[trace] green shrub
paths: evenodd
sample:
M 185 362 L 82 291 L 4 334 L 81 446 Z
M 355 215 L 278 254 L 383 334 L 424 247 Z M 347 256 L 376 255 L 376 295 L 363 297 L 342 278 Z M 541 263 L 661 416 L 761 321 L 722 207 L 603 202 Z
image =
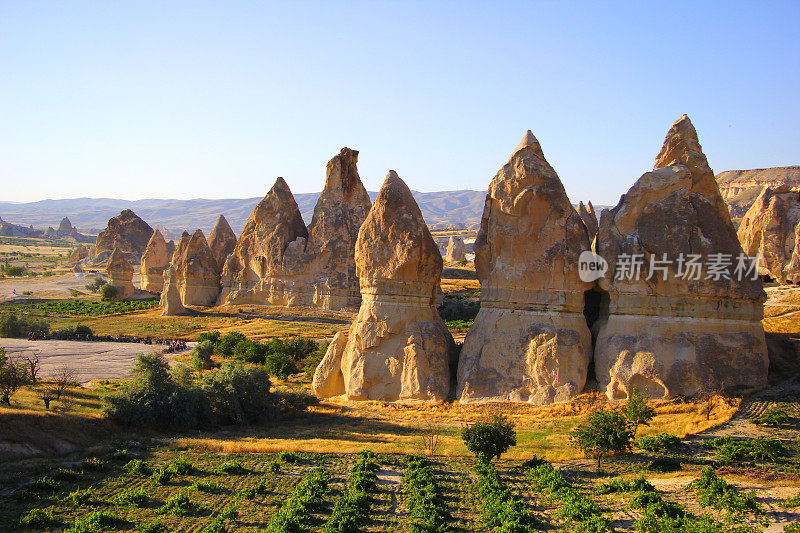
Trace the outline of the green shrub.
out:
M 223 492 L 223 487 L 218 483 L 211 481 L 199 480 L 192 484 L 191 488 L 192 488 L 201 492 L 210 493 L 219 493 Z
M 328 485 L 331 475 L 321 468 L 316 468 L 309 473 L 296 485 L 294 489 L 284 501 L 280 509 L 273 516 L 266 529 L 266 533 L 281 533 L 307 530 L 311 524 L 311 511 L 321 508 L 324 504 L 324 499 L 328 491 Z
M 598 469 L 601 463 L 601 458 L 610 453 L 621 453 L 630 449 L 633 435 L 629 420 L 619 410 L 612 410 L 598 409 L 589 415 L 587 422 L 579 425 L 572 431 L 571 438 L 572 443 L 589 456 L 598 458 Z
M 461 436 L 468 450 L 478 458 L 487 462 L 499 457 L 511 446 L 516 446 L 516 434 L 513 423 L 502 415 L 495 415 L 491 421 L 480 421 L 462 430 Z
M 265 345 L 259 342 L 247 339 L 238 343 L 233 350 L 233 357 L 238 361 L 254 364 L 264 364 L 267 356 L 267 349 Z
M 106 461 L 96 457 L 91 457 L 83 460 L 82 466 L 84 470 L 97 471 L 104 471 L 108 469 L 108 465 Z
M 71 505 L 75 506 L 79 506 L 87 504 L 90 501 L 96 497 L 95 493 L 93 489 L 89 488 L 82 490 L 76 490 L 71 492 L 67 495 L 66 499 Z
M 218 518 L 222 520 L 227 520 L 232 521 L 237 519 L 239 515 L 239 505 L 235 503 L 231 503 L 224 507 L 222 511 L 219 513 Z
M 283 451 L 279 453 L 278 459 L 282 462 L 289 464 L 294 464 L 299 463 L 300 457 L 297 453 L 289 451 Z
M 724 511 L 728 519 L 737 520 L 747 513 L 761 514 L 762 510 L 756 500 L 754 491 L 744 493 L 718 476 L 710 466 L 706 466 L 701 471 L 701 477 L 692 482 L 691 486 L 697 494 L 700 505 L 704 507 L 710 506 L 720 511 Z
M 446 533 L 451 531 L 450 523 L 451 517 L 446 508 L 442 492 L 431 467 L 427 460 L 417 455 L 405 456 L 406 470 L 404 477 L 404 483 L 409 495 L 407 502 L 410 520 L 409 529 L 411 533 Z
M 53 516 L 52 512 L 48 510 L 38 509 L 33 509 L 19 519 L 20 526 L 27 527 L 47 528 L 59 526 L 61 522 Z
M 120 506 L 129 506 L 139 508 L 143 508 L 149 505 L 151 500 L 147 493 L 142 489 L 129 489 L 122 492 L 114 498 L 113 503 Z
M 50 325 L 46 320 L 29 318 L 12 312 L 7 312 L 0 315 L 0 337 L 17 338 L 26 338 L 32 335 L 43 336 L 47 335 L 50 330 Z
M 269 375 L 264 368 L 256 366 L 250 366 L 233 363 L 225 363 L 220 369 L 209 372 L 204 377 L 202 383 L 202 389 L 217 419 L 223 423 L 248 424 L 260 421 L 269 421 L 275 419 L 275 409 L 271 400 Z
M 217 518 L 201 530 L 201 533 L 227 533 L 227 530 L 224 524 L 223 520 L 218 517 Z
M 784 533 L 800 533 L 800 522 L 794 522 L 796 523 L 791 523 L 786 525 L 784 528 Z
M 101 533 L 125 523 L 125 520 L 105 511 L 95 511 L 86 516 L 76 519 L 72 527 L 64 533 Z
M 346 533 L 358 531 L 362 531 L 369 520 L 370 494 L 376 490 L 377 477 L 374 473 L 378 466 L 371 457 L 362 454 L 358 461 L 351 471 L 347 486 L 335 504 L 332 512 L 322 529 L 322 533 Z
M 58 481 L 76 481 L 82 478 L 83 473 L 72 469 L 66 469 L 62 468 L 55 471 L 51 476 L 54 479 Z
M 199 334 L 197 340 L 199 344 L 206 341 L 210 342 L 214 347 L 220 340 L 222 334 L 218 331 L 212 331 L 208 332 L 203 332 Z
M 264 364 L 265 367 L 270 374 L 282 380 L 286 380 L 289 376 L 297 371 L 297 366 L 291 357 L 287 353 L 281 352 L 270 352 L 265 355 Z
M 107 281 L 100 276 L 96 276 L 89 284 L 85 285 L 85 288 L 90 291 L 96 293 L 99 291 L 102 286 L 106 285 Z
M 152 470 L 150 466 L 147 462 L 137 459 L 131 460 L 122 468 L 129 473 L 137 475 L 148 476 L 152 474 Z
M 272 393 L 272 403 L 281 413 L 296 411 L 305 411 L 309 407 L 319 405 L 320 401 L 316 396 L 307 392 L 303 391 L 277 390 Z
M 198 473 L 198 469 L 189 461 L 183 458 L 179 458 L 170 462 L 169 467 L 170 470 L 177 475 L 192 475 Z
M 219 340 L 215 345 L 215 353 L 225 357 L 232 357 L 234 354 L 234 350 L 239 343 L 243 341 L 247 341 L 247 338 L 242 333 L 236 332 L 229 332 L 220 338 Z
M 321 344 L 317 350 L 305 357 L 302 361 L 302 366 L 306 379 L 310 381 L 312 380 L 317 367 L 322 360 L 329 346 L 329 342 L 326 342 Z
M 785 499 L 782 503 L 783 508 L 795 508 L 800 507 L 800 492 L 799 494 L 793 497 Z
M 635 387 L 630 390 L 627 402 L 623 409 L 623 413 L 630 423 L 634 438 L 639 425 L 648 425 L 655 415 L 655 411 L 648 403 L 649 397 L 643 394 Z
M 664 450 L 676 448 L 681 445 L 681 441 L 677 436 L 667 433 L 662 433 L 654 436 L 641 436 L 636 439 L 636 446 L 641 449 L 654 453 L 663 452 Z
M 757 461 L 777 462 L 782 458 L 788 456 L 788 452 L 784 445 L 775 438 L 758 437 L 750 440 L 734 440 L 730 438 L 724 439 L 721 438 L 715 439 L 716 450 L 715 455 L 716 459 L 723 462 L 738 462 L 746 460 Z
M 146 524 L 141 524 L 137 530 L 140 533 L 168 533 L 170 529 L 159 520 L 155 520 Z
M 107 301 L 116 299 L 119 294 L 119 290 L 116 286 L 109 284 L 105 284 L 100 288 L 100 292 L 102 299 Z
M 49 477 L 43 477 L 37 480 L 36 480 L 29 485 L 29 489 L 42 492 L 51 491 L 56 491 L 59 487 L 59 482 Z
M 779 427 L 790 423 L 792 419 L 785 411 L 778 409 L 773 409 L 758 417 L 750 419 L 751 423 L 761 426 L 770 426 Z
M 205 340 L 198 343 L 192 351 L 192 366 L 199 370 L 208 370 L 212 369 L 214 365 L 211 357 L 214 352 L 215 346 L 211 340 Z
M 662 472 L 672 472 L 681 470 L 681 462 L 675 459 L 666 457 L 659 457 L 649 462 L 646 468 L 651 471 Z
M 9 277 L 20 277 L 26 275 L 26 268 L 23 266 L 9 266 L 4 269 L 4 274 Z
M 183 490 L 171 496 L 161 508 L 161 512 L 169 512 L 177 516 L 184 517 L 198 514 L 205 510 L 204 507 L 192 501 L 187 492 Z
M 512 532 L 527 532 L 535 521 L 520 499 L 516 497 L 502 480 L 494 467 L 490 462 L 478 459 L 475 467 L 478 474 L 478 500 L 483 510 L 482 519 L 486 526 L 495 531 Z
M 162 485 L 166 485 L 170 483 L 174 477 L 174 473 L 169 468 L 165 466 L 157 470 L 153 473 L 151 477 L 153 481 L 157 483 Z
M 267 471 L 271 473 L 279 473 L 280 471 L 280 462 L 277 460 L 273 460 L 267 463 Z
M 236 475 L 245 475 L 251 472 L 251 470 L 247 468 L 239 461 L 234 459 L 226 461 L 217 467 L 217 473 L 221 474 Z

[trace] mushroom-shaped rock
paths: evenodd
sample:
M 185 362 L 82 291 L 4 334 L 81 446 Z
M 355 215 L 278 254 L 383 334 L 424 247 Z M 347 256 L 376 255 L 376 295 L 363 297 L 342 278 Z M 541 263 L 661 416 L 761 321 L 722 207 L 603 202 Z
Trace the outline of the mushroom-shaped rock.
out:
M 586 205 L 581 201 L 577 207 L 577 211 L 585 226 L 586 226 L 590 241 L 593 240 L 597 233 L 599 225 L 598 220 L 593 206 L 590 200 Z
M 446 256 L 445 258 L 447 262 L 461 261 L 466 259 L 466 250 L 464 242 L 462 238 L 458 236 L 450 236 L 448 242 L 446 250 Z
M 162 316 L 173 316 L 186 314 L 186 310 L 181 300 L 178 278 L 174 268 L 168 266 L 164 273 L 164 283 L 159 304 L 162 309 Z
M 176 274 L 181 298 L 183 305 L 207 306 L 213 305 L 220 292 L 220 275 L 218 267 L 202 231 L 198 229 L 187 239 L 182 236 L 176 249 L 171 265 Z
M 220 271 L 224 266 L 226 258 L 234 251 L 237 241 L 236 236 L 231 227 L 223 215 L 220 214 L 208 238 L 208 243 Z
M 284 257 L 291 242 L 304 248 L 308 233 L 296 202 L 285 180 L 279 177 L 271 189 L 250 214 L 232 254 L 227 257 L 222 272 L 222 291 L 219 297 L 219 303 L 227 305 L 242 304 L 285 304 L 284 279 L 292 275 L 291 270 L 284 269 Z
M 142 256 L 140 268 L 140 289 L 147 291 L 157 293 L 161 293 L 164 283 L 164 271 L 169 266 L 171 258 L 168 252 L 166 243 L 163 236 L 159 230 L 155 230 Z
M 129 260 L 138 263 L 153 233 L 153 229 L 132 211 L 125 209 L 117 216 L 110 219 L 105 230 L 98 235 L 95 246 L 95 257 L 102 259 L 105 253 L 110 253 L 115 247 L 127 255 Z
M 606 294 L 596 323 L 595 368 L 599 385 L 611 399 L 625 398 L 633 387 L 653 397 L 689 396 L 721 388 L 760 388 L 766 384 L 768 359 L 762 323 L 764 292 L 756 271 L 744 256 L 730 217 L 690 119 L 685 115 L 673 124 L 656 159 L 655 169 L 641 176 L 614 209 L 603 211 L 595 244 L 596 252 L 608 262 L 607 275 L 599 280 L 599 286 Z
M 343 395 L 352 400 L 409 401 L 444 401 L 448 396 L 450 384 L 449 360 L 455 343 L 435 307 L 436 289 L 440 281 L 443 267 L 441 255 L 407 186 L 394 171 L 390 171 L 358 234 L 355 250 L 355 261 L 362 299 L 358 315 L 347 332 L 338 333 L 316 371 L 312 386 L 320 397 Z
M 795 236 L 800 220 L 800 192 L 786 185 L 773 189 L 766 187 L 743 217 L 739 226 L 737 234 L 745 253 L 749 256 L 759 256 L 759 275 L 767 276 L 781 283 L 792 283 L 800 279 L 800 271 L 797 267 L 800 260 L 798 253 L 800 245 Z
M 109 279 L 109 285 L 117 289 L 117 293 L 116 297 L 120 299 L 129 297 L 135 292 L 135 288 L 132 282 L 133 272 L 133 268 L 124 255 L 119 249 L 114 248 L 107 262 L 107 272 Z
M 480 229 L 474 243 L 476 268 L 481 284 L 481 308 L 465 339 L 459 360 L 457 396 L 461 402 L 510 401 L 544 404 L 571 399 L 583 390 L 591 357 L 591 335 L 584 317 L 584 293 L 592 285 L 581 280 L 578 273 L 579 255 L 590 248 L 586 229 L 578 213 L 573 207 L 557 174 L 547 162 L 537 140 L 529 130 L 508 161 L 494 177 L 489 187 Z

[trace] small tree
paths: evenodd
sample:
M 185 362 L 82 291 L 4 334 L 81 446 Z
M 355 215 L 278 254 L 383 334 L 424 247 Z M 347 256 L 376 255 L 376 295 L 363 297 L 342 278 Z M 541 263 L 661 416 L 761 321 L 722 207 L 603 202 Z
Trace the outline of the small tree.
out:
M 499 458 L 509 447 L 516 445 L 516 433 L 514 429 L 514 424 L 502 415 L 495 415 L 491 420 L 477 422 L 469 427 L 465 427 L 462 431 L 462 438 L 467 448 L 480 459 L 488 462 L 495 458 Z
M 640 392 L 635 386 L 630 391 L 627 403 L 623 410 L 625 417 L 632 423 L 633 438 L 635 438 L 639 425 L 648 425 L 655 415 L 655 411 L 648 403 L 648 397 Z
M 37 393 L 39 398 L 43 401 L 46 409 L 49 410 L 50 408 L 50 403 L 58 398 L 58 392 L 54 386 L 45 386 L 40 388 Z
M 17 361 L 13 361 L 7 358 L 4 349 L 0 347 L 0 378 L 0 402 L 4 403 L 10 406 L 10 400 L 14 393 L 21 387 L 27 383 L 27 373 L 25 367 Z
M 74 384 L 77 379 L 77 372 L 72 368 L 67 365 L 62 365 L 55 370 L 51 375 L 51 379 L 54 383 L 53 387 L 55 392 L 55 399 L 60 400 L 65 393 L 67 388 Z
M 571 442 L 590 457 L 596 456 L 598 461 L 598 468 L 600 468 L 602 456 L 613 452 L 618 453 L 630 450 L 633 436 L 629 420 L 619 410 L 612 410 L 598 409 L 590 414 L 586 422 L 572 430 Z
M 37 355 L 34 354 L 32 357 L 26 357 L 25 359 L 27 367 L 28 377 L 31 383 L 35 384 L 37 381 L 38 374 L 40 370 L 40 363 Z
M 105 284 L 100 288 L 100 292 L 103 300 L 114 300 L 117 296 L 119 292 L 117 287 L 113 285 L 109 284 Z
M 215 345 L 211 340 L 203 340 L 197 344 L 193 350 L 192 358 L 191 360 L 194 367 L 199 370 L 210 370 L 214 366 L 211 357 L 214 351 Z

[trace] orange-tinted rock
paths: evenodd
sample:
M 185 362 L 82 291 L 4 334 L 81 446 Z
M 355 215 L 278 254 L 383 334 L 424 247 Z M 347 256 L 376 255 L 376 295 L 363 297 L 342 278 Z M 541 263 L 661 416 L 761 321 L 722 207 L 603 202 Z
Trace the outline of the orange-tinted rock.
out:
M 133 212 L 126 209 L 117 216 L 110 219 L 105 230 L 98 235 L 95 246 L 95 256 L 97 260 L 104 260 L 106 254 L 110 254 L 115 247 L 127 255 L 128 260 L 138 263 L 147 246 L 149 240 L 153 233 L 153 229 Z
M 236 236 L 229 224 L 223 215 L 220 214 L 209 236 L 208 243 L 220 271 L 223 269 L 226 258 L 234 251 L 237 241 Z
M 160 231 L 155 230 L 149 241 L 146 249 L 142 256 L 140 268 L 140 289 L 147 291 L 157 293 L 161 293 L 164 283 L 164 272 L 169 266 L 171 257 L 168 252 L 166 243 Z

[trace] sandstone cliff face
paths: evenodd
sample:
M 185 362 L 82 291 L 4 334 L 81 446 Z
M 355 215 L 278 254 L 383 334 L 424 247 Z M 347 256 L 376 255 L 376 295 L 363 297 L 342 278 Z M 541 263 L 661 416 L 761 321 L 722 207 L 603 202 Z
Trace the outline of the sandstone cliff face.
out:
M 786 184 L 775 189 L 765 188 L 742 219 L 737 234 L 745 253 L 751 256 L 760 255 L 759 274 L 769 277 L 781 283 L 793 283 L 800 278 L 800 271 L 796 266 L 800 261 L 800 256 L 793 260 L 800 243 L 795 237 L 800 217 L 800 192 L 793 190 Z
M 536 138 L 529 130 L 523 140 L 491 182 L 488 192 L 481 226 L 474 245 L 476 270 L 481 283 L 481 309 L 465 339 L 459 360 L 457 397 L 464 403 L 486 401 L 513 401 L 543 404 L 570 399 L 583 390 L 591 355 L 591 335 L 583 315 L 584 293 L 591 285 L 580 280 L 578 273 L 578 256 L 590 248 L 587 232 L 578 213 L 572 206 L 556 173 L 548 163 Z
M 162 316 L 174 316 L 186 314 L 186 310 L 182 303 L 178 278 L 176 274 L 176 270 L 172 267 L 168 266 L 164 273 L 164 283 L 159 304 L 162 309 Z
M 110 219 L 105 230 L 98 235 L 95 246 L 95 258 L 100 261 L 105 260 L 106 254 L 110 254 L 115 247 L 125 254 L 129 260 L 138 263 L 153 233 L 153 229 L 145 222 L 130 210 L 124 210 L 116 217 Z
M 142 256 L 140 268 L 140 289 L 147 291 L 157 293 L 162 291 L 164 283 L 164 272 L 169 266 L 171 257 L 168 253 L 167 246 L 162 234 L 159 230 L 155 230 L 149 241 L 146 249 Z
M 117 289 L 117 299 L 129 298 L 135 292 L 135 288 L 132 282 L 133 272 L 133 268 L 124 255 L 119 249 L 114 248 L 107 262 L 107 272 L 109 279 L 109 284 Z
M 267 195 L 251 214 L 231 256 L 227 260 L 223 269 L 222 280 L 223 289 L 219 300 L 221 304 L 232 304 L 312 305 L 330 309 L 358 306 L 360 299 L 353 255 L 358 230 L 370 207 L 369 197 L 359 178 L 356 167 L 358 152 L 345 148 L 328 163 L 326 185 L 317 203 L 310 226 L 306 228 L 290 190 L 283 179 L 279 179 Z
M 204 306 L 210 306 L 214 304 L 220 292 L 220 273 L 214 257 L 202 231 L 198 229 L 190 237 L 182 236 L 177 247 L 172 259 L 171 266 L 175 273 L 177 280 L 179 294 L 183 305 Z
M 655 169 L 643 175 L 613 209 L 603 212 L 595 245 L 597 253 L 609 262 L 608 275 L 599 281 L 600 288 L 608 292 L 605 312 L 594 326 L 596 334 L 595 365 L 598 382 L 610 399 L 625 398 L 633 386 L 655 397 L 689 396 L 719 387 L 763 387 L 766 382 L 768 360 L 761 321 L 765 296 L 759 279 L 738 279 L 734 271 L 741 248 L 724 202 L 690 120 L 685 115 L 673 124 L 656 159 Z M 711 275 L 707 266 L 721 252 L 732 262 L 729 279 Z M 680 253 L 686 259 L 696 253 L 703 268 L 697 280 L 694 274 L 683 276 L 689 267 L 680 263 Z M 643 254 L 643 265 L 638 273 L 625 269 L 626 276 L 616 279 L 617 266 L 631 265 L 633 254 Z M 654 276 L 648 279 L 652 264 Z
M 362 301 L 358 315 L 348 331 L 338 333 L 316 371 L 312 386 L 319 397 L 342 395 L 351 400 L 414 401 L 443 401 L 448 397 L 450 382 L 448 362 L 454 348 L 454 341 L 435 308 L 435 294 L 442 272 L 442 257 L 408 188 L 395 172 L 391 170 L 359 232 L 355 248 L 356 271 L 359 278 Z
M 463 239 L 457 236 L 450 236 L 447 246 L 445 260 L 448 262 L 461 261 L 466 259 L 466 248 Z
M 226 258 L 234 251 L 237 241 L 236 236 L 227 221 L 223 215 L 220 214 L 209 236 L 208 243 L 220 271 L 223 269 Z
M 581 200 L 577 208 L 577 211 L 584 224 L 586 227 L 590 241 L 592 241 L 597 234 L 599 225 L 598 222 L 594 207 L 590 200 L 586 206 Z
M 800 166 L 788 166 L 763 169 L 741 170 L 735 170 L 722 172 L 716 176 L 722 197 L 729 205 L 731 217 L 738 219 L 742 217 L 748 210 L 765 187 L 775 189 L 785 185 L 795 189 L 800 188 Z

